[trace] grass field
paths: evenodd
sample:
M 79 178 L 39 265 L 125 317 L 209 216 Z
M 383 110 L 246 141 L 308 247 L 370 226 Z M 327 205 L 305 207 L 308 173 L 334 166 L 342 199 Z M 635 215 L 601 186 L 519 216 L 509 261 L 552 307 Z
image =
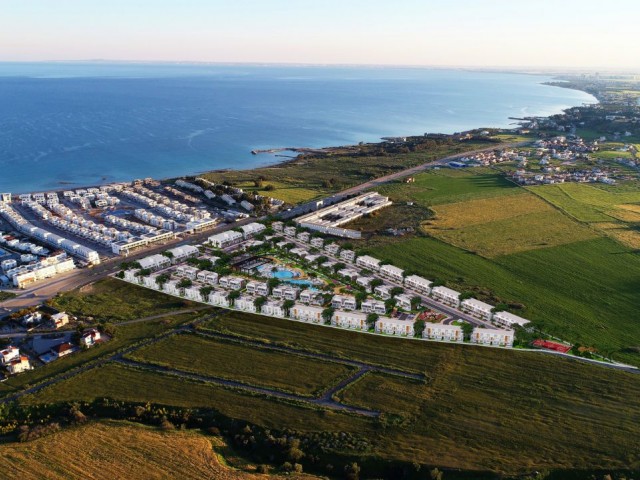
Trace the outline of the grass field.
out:
M 436 217 L 423 225 L 423 229 L 429 234 L 448 243 L 490 258 L 540 248 L 565 244 L 595 238 L 593 231 L 567 217 L 533 194 L 520 190 L 519 194 L 476 199 L 434 206 Z
M 457 290 L 474 290 L 477 296 L 494 302 L 521 303 L 526 307 L 519 313 L 551 333 L 570 341 L 597 346 L 603 353 L 614 352 L 614 358 L 640 365 L 640 355 L 629 350 L 640 345 L 640 325 L 637 320 L 640 309 L 640 279 L 637 274 L 640 269 L 640 256 L 611 240 L 602 238 L 504 256 L 489 260 L 434 239 L 426 238 L 415 238 L 372 249 L 368 252 L 379 258 L 393 258 L 397 266 L 419 273 L 430 279 L 441 279 Z
M 129 356 L 135 360 L 168 366 L 178 369 L 206 375 L 210 375 L 254 385 L 269 387 L 302 395 L 312 396 L 319 394 L 351 373 L 355 373 L 355 369 L 344 365 L 305 358 L 280 352 L 262 350 L 238 344 L 219 341 L 194 335 L 176 335 L 137 351 Z M 197 350 L 198 356 L 193 355 Z
M 235 470 L 226 466 L 215 451 L 225 447 L 221 440 L 192 432 L 160 431 L 154 428 L 124 422 L 104 421 L 65 430 L 45 438 L 41 438 L 26 444 L 0 444 L 0 470 L 23 480 L 49 479 L 108 480 L 118 478 L 141 479 L 171 479 L 175 478 L 199 480 L 204 479 L 233 480 L 274 478 L 267 475 L 259 475 Z M 297 476 L 297 478 L 312 478 L 309 476 Z
M 338 394 L 345 402 L 383 409 L 387 416 L 379 420 L 301 407 L 161 374 L 115 365 L 104 366 L 48 388 L 23 400 L 28 403 L 83 400 L 105 397 L 186 407 L 211 407 L 231 417 L 270 428 L 291 428 L 306 432 L 349 432 L 366 437 L 373 444 L 368 455 L 467 469 L 484 469 L 513 473 L 551 467 L 570 468 L 605 468 L 640 467 L 640 454 L 630 446 L 629 439 L 640 436 L 640 377 L 634 375 L 540 354 L 385 338 L 277 319 L 249 318 L 231 313 L 222 320 L 239 332 L 254 331 L 255 338 L 269 337 L 276 343 L 294 341 L 317 351 L 337 352 L 352 358 L 375 357 L 379 363 L 427 373 L 427 382 L 404 381 L 378 374 L 368 374 Z M 194 360 L 200 356 L 200 349 L 190 350 Z
M 0 385 L 0 396 L 8 394 L 23 388 L 27 385 L 34 384 L 87 362 L 112 353 L 128 345 L 147 339 L 176 326 L 193 320 L 204 314 L 198 313 L 183 314 L 165 317 L 161 319 L 119 326 L 113 339 L 105 344 L 99 345 L 87 350 L 80 351 L 28 372 L 10 378 Z
M 111 321 L 123 321 L 166 313 L 177 309 L 194 307 L 199 305 L 186 300 L 182 300 L 148 289 L 110 278 L 106 278 L 93 284 L 70 292 L 66 292 L 53 298 L 52 305 L 59 309 L 76 315 L 89 316 L 99 319 L 105 319 Z
M 10 292 L 0 291 L 0 302 L 13 298 L 16 296 L 14 293 Z

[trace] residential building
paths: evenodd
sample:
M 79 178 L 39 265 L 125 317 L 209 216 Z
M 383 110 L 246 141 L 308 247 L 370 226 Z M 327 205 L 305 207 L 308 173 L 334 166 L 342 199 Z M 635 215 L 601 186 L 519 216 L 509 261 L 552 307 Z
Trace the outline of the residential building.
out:
M 363 330 L 367 330 L 368 326 L 366 322 L 367 314 L 360 312 L 336 310 L 333 315 L 331 321 L 332 325 L 344 328 Z
M 275 221 L 273 222 L 272 222 L 271 226 L 274 231 L 279 233 L 283 232 L 284 228 L 284 223 L 280 221 Z
M 184 297 L 190 300 L 200 302 L 203 300 L 200 291 L 201 286 L 193 284 L 195 285 L 193 285 L 184 289 Z
M 381 275 L 399 283 L 402 283 L 404 279 L 404 270 L 389 264 L 381 266 L 379 270 Z
M 249 239 L 260 233 L 266 229 L 266 226 L 263 224 L 255 222 L 248 224 L 240 227 L 243 232 L 244 239 Z
M 464 338 L 462 328 L 457 325 L 436 324 L 430 323 L 426 323 L 423 333 L 423 338 L 427 339 L 457 342 L 462 342 Z
M 166 251 L 172 255 L 172 263 L 178 263 L 183 261 L 188 258 L 197 256 L 200 253 L 198 248 L 192 245 L 183 245 L 185 246 L 175 247 Z
M 300 293 L 299 298 L 300 301 L 306 304 L 308 304 L 312 303 L 321 296 L 319 291 L 309 289 L 305 289 Z
M 376 286 L 374 289 L 374 294 L 380 297 L 384 300 L 387 300 L 391 298 L 391 291 L 392 287 L 388 285 L 382 285 Z
M 296 238 L 300 241 L 307 243 L 309 243 L 310 239 L 311 236 L 309 232 L 303 231 L 296 235 Z
M 275 298 L 287 300 L 296 300 L 300 291 L 299 288 L 286 285 L 280 285 L 272 289 L 272 293 L 271 295 Z
M 471 298 L 462 301 L 460 305 L 461 310 L 474 316 L 482 319 L 487 321 L 491 321 L 493 306 L 479 300 Z
M 90 347 L 98 343 L 101 339 L 101 335 L 99 331 L 95 328 L 91 328 L 83 333 L 80 339 L 80 344 L 85 347 Z
M 209 302 L 213 305 L 224 307 L 230 307 L 230 302 L 228 298 L 230 292 L 219 290 L 217 290 L 210 293 L 209 298 Z
M 349 262 L 353 262 L 355 259 L 355 252 L 351 250 L 341 250 L 339 256 L 341 260 Z
M 313 247 L 321 249 L 322 248 L 324 244 L 324 240 L 323 239 L 319 237 L 315 237 L 310 240 L 310 245 Z
M 270 300 L 262 305 L 261 309 L 261 313 L 267 315 L 279 317 L 285 317 L 285 313 L 281 302 Z
M 363 277 L 361 276 L 356 278 L 356 283 L 361 286 L 365 288 L 367 292 L 371 292 L 370 284 L 375 279 L 372 277 Z
M 225 248 L 239 243 L 243 241 L 243 234 L 237 231 L 229 230 L 209 237 L 208 240 L 214 247 L 221 248 Z
M 243 295 L 234 300 L 234 306 L 236 309 L 252 313 L 256 313 L 257 311 L 254 301 L 255 301 L 254 297 L 247 295 Z
M 530 323 L 530 321 L 506 311 L 501 311 L 493 314 L 492 321 L 497 324 L 501 326 L 512 328 L 517 325 L 522 327 Z
M 4 349 L 0 351 L 0 365 L 6 366 L 12 361 L 19 358 L 20 356 L 19 348 L 10 345 Z
M 375 331 L 378 333 L 382 333 L 391 335 L 406 336 L 414 337 L 414 320 L 405 320 L 397 318 L 382 317 L 375 322 Z
M 154 271 L 162 269 L 171 266 L 171 261 L 168 257 L 158 254 L 147 256 L 137 261 L 142 269 L 146 269 Z
M 176 268 L 175 273 L 179 276 L 184 277 L 191 280 L 196 280 L 197 276 L 199 272 L 199 269 L 188 265 L 181 265 Z
M 471 342 L 476 344 L 511 347 L 513 345 L 514 337 L 514 332 L 511 330 L 502 330 L 479 327 L 475 327 L 471 336 Z
M 340 248 L 339 244 L 335 243 L 330 243 L 326 245 L 325 244 L 324 249 L 328 254 L 336 256 L 340 250 Z
M 69 315 L 64 312 L 60 312 L 51 316 L 51 320 L 53 324 L 56 329 L 60 328 L 65 325 L 69 324 Z
M 139 275 L 140 270 L 138 269 L 132 269 L 130 270 L 125 270 L 124 273 L 124 280 L 133 283 L 140 283 L 142 280 L 140 276 Z
M 422 294 L 429 295 L 431 292 L 431 288 L 432 282 L 422 277 L 415 275 L 409 275 L 404 280 L 404 285 L 408 288 L 412 289 Z
M 412 310 L 411 299 L 412 297 L 408 295 L 404 294 L 400 294 L 393 297 L 396 301 L 396 306 L 405 310 Z
M 74 352 L 73 346 L 69 343 L 65 342 L 57 345 L 51 348 L 51 352 L 54 356 L 57 359 L 61 358 Z
M 300 303 L 296 303 L 290 310 L 290 317 L 297 320 L 314 323 L 319 323 L 323 322 L 322 314 L 323 308 L 314 306 L 306 305 Z
M 286 227 L 285 227 L 283 231 L 286 236 L 295 237 L 296 235 L 297 230 L 296 227 L 290 226 Z
M 217 282 L 219 277 L 218 273 L 205 270 L 201 270 L 197 275 L 197 280 L 210 285 L 215 285 Z
M 362 312 L 367 313 L 375 313 L 380 315 L 386 313 L 386 308 L 384 302 L 378 300 L 372 299 L 368 299 L 362 302 L 361 307 Z
M 340 270 L 336 273 L 341 276 L 351 281 L 355 280 L 359 275 L 359 272 L 356 270 L 348 268 L 345 268 Z
M 181 281 L 175 279 L 171 279 L 166 282 L 163 286 L 162 291 L 166 293 L 171 295 L 180 296 L 182 293 L 182 289 L 178 287 L 178 283 Z
M 7 370 L 9 374 L 18 374 L 31 369 L 31 365 L 27 356 L 21 355 L 20 357 L 13 360 L 7 365 Z
M 263 296 L 267 296 L 269 293 L 269 289 L 267 283 L 263 282 L 253 281 L 249 281 L 246 285 L 246 292 L 252 295 Z
M 437 286 L 432 288 L 432 297 L 437 300 L 445 304 L 453 306 L 458 307 L 460 303 L 459 298 L 460 294 L 461 293 L 443 286 Z
M 356 265 L 360 267 L 375 271 L 379 271 L 381 261 L 373 257 L 366 255 L 358 256 L 356 260 Z
M 353 310 L 357 309 L 357 303 L 355 297 L 351 296 L 341 295 L 334 295 L 332 299 L 331 304 L 334 309 Z
M 244 288 L 245 283 L 245 279 L 241 277 L 233 276 L 222 276 L 224 277 L 219 277 L 218 282 L 221 287 L 230 289 L 235 290 L 239 290 Z

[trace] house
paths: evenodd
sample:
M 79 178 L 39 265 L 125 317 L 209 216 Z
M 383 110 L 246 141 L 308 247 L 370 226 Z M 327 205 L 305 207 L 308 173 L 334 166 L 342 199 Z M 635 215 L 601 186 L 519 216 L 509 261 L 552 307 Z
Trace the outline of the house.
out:
M 246 285 L 246 292 L 252 295 L 265 296 L 269 295 L 269 289 L 267 283 L 263 282 L 253 281 L 249 281 Z
M 281 302 L 270 300 L 263 304 L 261 308 L 261 313 L 267 315 L 279 317 L 285 317 L 285 312 Z
M 155 289 L 159 289 L 159 287 L 156 280 L 159 275 L 160 274 L 152 274 L 142 279 L 143 283 L 143 285 L 147 288 Z
M 375 331 L 378 333 L 382 333 L 391 335 L 406 336 L 414 337 L 414 320 L 405 320 L 397 318 L 382 317 L 375 322 Z
M 299 288 L 286 285 L 281 285 L 272 289 L 272 296 L 276 298 L 287 300 L 296 300 L 300 291 Z
M 399 294 L 394 297 L 396 301 L 396 306 L 405 310 L 412 310 L 411 298 L 413 298 L 408 295 L 404 294 Z
M 511 347 L 513 344 L 514 336 L 514 332 L 510 330 L 502 330 L 479 327 L 475 327 L 471 336 L 471 342 L 476 344 Z
M 191 280 L 195 280 L 199 272 L 199 269 L 188 265 L 181 265 L 176 268 L 176 275 L 187 278 Z
M 299 297 L 300 301 L 306 304 L 314 303 L 320 296 L 320 294 L 318 291 L 309 289 L 305 289 L 300 293 Z
M 462 328 L 457 325 L 451 325 L 427 323 L 423 332 L 423 338 L 427 339 L 458 342 L 462 342 L 464 338 Z
M 101 337 L 100 333 L 97 329 L 93 328 L 88 330 L 83 333 L 80 339 L 80 344 L 85 347 L 90 347 L 94 345 L 100 341 Z
M 243 234 L 236 231 L 231 230 L 229 231 L 223 232 L 209 237 L 208 240 L 214 247 L 221 248 L 225 248 L 242 242 L 243 238 Z
M 371 291 L 370 285 L 371 283 L 374 279 L 373 277 L 364 277 L 360 276 L 356 278 L 356 283 L 361 286 L 364 287 L 367 292 Z
M 234 306 L 236 309 L 252 313 L 256 313 L 257 311 L 254 301 L 253 297 L 247 295 L 243 295 L 234 300 Z
M 409 275 L 404 280 L 404 285 L 408 288 L 412 289 L 420 293 L 428 295 L 431 293 L 431 288 L 432 282 L 422 277 L 415 275 Z
M 522 327 L 530 323 L 530 321 L 518 316 L 505 311 L 501 311 L 493 314 L 492 321 L 498 325 L 512 328 L 517 325 Z
M 200 289 L 201 287 L 197 285 L 193 285 L 189 287 L 184 289 L 184 297 L 190 300 L 201 302 L 202 300 L 202 294 L 200 293 Z
M 139 274 L 140 270 L 138 269 L 134 269 L 132 270 L 125 270 L 124 273 L 124 280 L 133 283 L 140 283 L 141 279 L 138 274 Z
M 377 271 L 380 269 L 380 265 L 381 261 L 371 256 L 364 255 L 357 257 L 356 261 L 356 265 L 370 270 Z
M 51 316 L 51 320 L 53 324 L 56 329 L 60 328 L 65 325 L 69 324 L 69 315 L 64 312 L 60 312 Z
M 251 238 L 265 230 L 266 230 L 266 226 L 263 224 L 255 222 L 239 227 L 243 233 L 244 239 L 248 239 Z
M 154 271 L 160 269 L 165 268 L 171 265 L 171 261 L 168 257 L 158 254 L 147 256 L 137 261 L 142 269 L 146 269 Z
M 290 251 L 290 253 L 299 257 L 303 258 L 307 256 L 309 252 L 306 249 L 302 248 L 292 248 Z
M 360 312 L 338 310 L 334 312 L 331 321 L 332 325 L 340 327 L 361 330 L 367 330 L 368 326 L 366 322 L 367 314 Z
M 379 285 L 374 288 L 374 294 L 380 297 L 385 300 L 387 300 L 391 298 L 391 291 L 392 287 L 388 285 Z
M 172 295 L 179 296 L 181 295 L 181 291 L 182 289 L 178 287 L 178 285 L 180 281 L 179 280 L 171 279 L 173 280 L 168 280 L 163 286 L 162 291 L 163 291 L 168 294 Z
M 10 362 L 7 366 L 7 370 L 9 374 L 18 374 L 31 369 L 31 364 L 30 366 L 29 360 L 27 356 L 22 355 Z
M 307 243 L 310 241 L 310 233 L 305 231 L 304 231 L 297 234 L 296 238 L 301 241 Z
M 21 322 L 23 326 L 28 327 L 37 323 L 40 323 L 42 319 L 42 315 L 41 313 L 36 311 L 30 314 L 25 315 L 22 320 Z
M 213 305 L 224 307 L 230 307 L 230 302 L 228 298 L 229 292 L 217 290 L 210 293 L 209 298 L 209 303 Z
M 341 276 L 349 280 L 349 281 L 353 281 L 355 279 L 359 276 L 359 272 L 357 270 L 346 268 L 340 270 L 336 273 Z
M 56 359 L 61 358 L 74 352 L 73 346 L 69 343 L 65 342 L 51 348 L 51 352 Z
M 384 302 L 379 301 L 374 299 L 368 299 L 362 302 L 361 307 L 362 312 L 367 313 L 386 314 L 386 308 Z
M 219 278 L 218 282 L 221 287 L 230 289 L 235 290 L 239 290 L 244 288 L 245 283 L 245 279 L 241 277 L 233 276 L 224 276 Z
M 205 270 L 200 270 L 202 271 L 199 271 L 196 278 L 200 281 L 207 284 L 211 285 L 215 285 L 217 282 L 219 277 L 218 273 Z
M 459 300 L 460 292 L 453 290 L 443 286 L 438 286 L 433 288 L 431 293 L 433 298 L 445 304 L 453 306 L 458 307 L 460 302 Z
M 167 250 L 167 254 L 168 253 L 172 255 L 172 263 L 178 263 L 183 261 L 188 258 L 197 256 L 200 253 L 198 248 L 192 245 L 184 245 Z
M 290 226 L 284 228 L 284 233 L 286 236 L 295 237 L 296 235 L 297 230 L 296 227 Z
M 357 307 L 357 303 L 355 297 L 342 295 L 334 295 L 331 301 L 331 305 L 334 309 L 355 310 Z
M 315 237 L 310 240 L 310 245 L 313 247 L 320 249 L 322 248 L 324 244 L 324 240 L 323 239 L 319 237 Z
M 9 345 L 8 347 L 0 351 L 0 365 L 6 366 L 14 360 L 19 359 L 20 355 L 19 348 Z
M 399 283 L 402 283 L 404 279 L 404 270 L 389 264 L 387 264 L 380 267 L 380 273 L 381 275 Z
M 313 306 L 305 305 L 300 303 L 296 303 L 290 310 L 290 317 L 297 320 L 314 323 L 321 323 L 323 320 L 322 313 L 324 308 Z
M 462 301 L 460 305 L 461 310 L 474 316 L 485 320 L 490 321 L 492 316 L 492 311 L 494 307 L 486 303 L 473 298 L 469 298 Z
M 284 223 L 280 221 L 275 221 L 273 222 L 272 222 L 271 226 L 274 231 L 279 233 L 283 232 L 284 228 Z
M 326 252 L 331 255 L 337 255 L 340 250 L 340 246 L 336 243 L 330 243 L 324 246 L 325 253 Z
M 344 261 L 351 262 L 355 261 L 355 252 L 351 250 L 342 250 L 339 255 L 340 259 Z

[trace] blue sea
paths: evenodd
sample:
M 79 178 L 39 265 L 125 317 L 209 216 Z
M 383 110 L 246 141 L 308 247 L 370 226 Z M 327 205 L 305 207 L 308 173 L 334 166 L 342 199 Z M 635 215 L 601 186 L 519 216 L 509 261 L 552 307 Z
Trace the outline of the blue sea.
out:
M 54 63 L 48 64 L 0 63 L 0 191 L 24 192 L 66 188 L 146 177 L 162 178 L 228 168 L 239 169 L 274 163 L 283 159 L 269 155 L 251 155 L 251 150 L 285 147 L 318 147 L 376 141 L 381 137 L 434 133 L 450 133 L 478 127 L 509 127 L 513 121 L 509 117 L 555 114 L 568 107 L 596 101 L 584 92 L 542 85 L 549 77 L 519 74 L 414 68 L 152 64 Z

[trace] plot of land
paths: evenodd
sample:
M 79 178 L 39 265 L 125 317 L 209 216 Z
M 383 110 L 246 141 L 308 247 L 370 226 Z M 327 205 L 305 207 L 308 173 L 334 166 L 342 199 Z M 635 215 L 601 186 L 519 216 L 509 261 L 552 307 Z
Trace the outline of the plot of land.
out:
M 522 191 L 516 195 L 483 198 L 435 206 L 436 217 L 423 225 L 424 230 L 432 236 L 464 249 L 475 252 L 487 257 L 492 257 L 590 239 L 594 237 L 594 233 L 586 227 L 577 223 L 559 212 L 545 202 L 534 195 Z
M 191 432 L 162 432 L 152 428 L 120 422 L 100 422 L 62 431 L 26 444 L 6 444 L 0 446 L 0 471 L 11 472 L 11 477 L 26 480 L 44 479 L 76 480 L 125 478 L 136 479 L 215 479 L 224 480 L 270 478 L 264 475 L 256 475 L 235 470 L 221 464 L 213 448 L 223 446 L 221 440 Z
M 280 352 L 262 350 L 238 344 L 224 342 L 192 335 L 176 335 L 134 352 L 131 356 L 135 360 L 169 366 L 176 369 L 233 380 L 253 385 L 264 386 L 304 395 L 317 395 L 356 370 L 344 365 L 305 358 Z

